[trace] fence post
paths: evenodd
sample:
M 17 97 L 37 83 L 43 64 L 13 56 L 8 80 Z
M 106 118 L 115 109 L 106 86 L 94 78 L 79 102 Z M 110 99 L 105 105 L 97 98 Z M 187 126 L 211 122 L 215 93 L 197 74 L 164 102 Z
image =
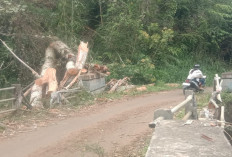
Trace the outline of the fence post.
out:
M 14 108 L 18 109 L 19 108 L 20 108 L 22 100 L 22 89 L 20 84 L 12 84 L 13 87 L 15 87 L 14 91 L 14 95 L 16 99 L 15 98 L 14 104 Z
M 192 95 L 192 101 L 189 102 L 185 107 L 185 115 L 190 113 L 190 112 L 192 113 L 190 117 L 192 119 L 198 119 L 197 108 L 197 104 L 195 99 L 194 92 L 191 90 L 186 90 L 185 93 L 185 98 L 186 98 L 190 95 Z

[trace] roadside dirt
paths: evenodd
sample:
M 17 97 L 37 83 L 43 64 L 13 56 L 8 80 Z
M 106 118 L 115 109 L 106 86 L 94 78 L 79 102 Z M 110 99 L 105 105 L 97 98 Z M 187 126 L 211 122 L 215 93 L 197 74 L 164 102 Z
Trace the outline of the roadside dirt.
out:
M 162 92 L 127 98 L 104 104 L 98 104 L 89 106 L 79 110 L 77 113 L 67 118 L 53 120 L 49 125 L 44 125 L 44 127 L 39 127 L 29 132 L 22 132 L 10 138 L 0 138 L 0 157 L 138 157 L 144 155 L 150 138 L 152 134 L 153 130 L 148 127 L 148 123 L 152 121 L 154 111 L 159 108 L 171 108 L 185 99 L 180 89 L 175 90 Z

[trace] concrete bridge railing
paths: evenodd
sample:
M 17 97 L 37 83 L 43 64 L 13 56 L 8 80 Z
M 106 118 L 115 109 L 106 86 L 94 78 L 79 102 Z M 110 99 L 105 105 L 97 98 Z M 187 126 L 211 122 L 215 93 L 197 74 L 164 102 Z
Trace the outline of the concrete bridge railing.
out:
M 182 109 L 183 108 L 185 108 L 185 117 L 184 115 L 183 120 L 192 119 L 198 119 L 197 110 L 197 104 L 195 100 L 194 92 L 191 90 L 186 90 L 185 96 L 186 98 L 185 100 L 171 109 L 159 109 L 154 112 L 154 121 L 148 124 L 150 128 L 155 128 L 156 125 L 162 120 L 168 120 L 173 119 L 175 113 Z

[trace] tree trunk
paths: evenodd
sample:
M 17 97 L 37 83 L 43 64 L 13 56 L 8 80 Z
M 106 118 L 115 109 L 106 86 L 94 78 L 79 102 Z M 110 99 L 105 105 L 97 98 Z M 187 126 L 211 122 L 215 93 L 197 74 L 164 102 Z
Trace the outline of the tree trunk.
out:
M 73 79 L 65 88 L 65 89 L 69 89 L 77 80 L 82 71 L 84 72 L 86 70 L 83 70 L 88 54 L 88 43 L 89 42 L 85 43 L 81 41 L 79 47 L 78 46 L 78 51 L 76 59 L 76 63 L 74 65 L 74 61 L 71 61 L 67 63 L 66 68 L 67 70 L 63 79 L 60 84 L 59 89 L 62 89 L 68 80 Z M 71 76 L 75 76 L 74 78 Z
M 31 92 L 31 96 L 30 100 L 32 107 L 43 107 L 42 100 L 41 102 L 42 96 L 42 89 L 44 84 L 47 83 L 49 84 L 50 90 L 55 91 L 57 88 L 57 84 L 54 70 L 56 66 L 56 60 L 58 57 L 62 57 L 67 59 L 71 56 L 75 56 L 74 55 L 71 50 L 67 45 L 60 41 L 56 41 L 52 43 L 51 43 L 47 49 L 46 48 L 45 57 L 45 61 L 42 67 L 42 70 L 40 76 L 42 76 L 42 78 L 38 79 L 37 80 L 35 84 L 33 86 Z M 49 73 L 49 71 L 53 73 L 51 76 Z M 47 70 L 47 75 L 46 73 Z
M 56 91 L 58 87 L 58 84 L 56 78 L 56 69 L 52 68 L 48 68 L 43 76 L 44 77 L 38 78 L 40 79 L 35 80 L 35 84 L 41 86 L 45 84 L 48 84 L 48 90 L 46 94 L 50 95 L 51 93 Z

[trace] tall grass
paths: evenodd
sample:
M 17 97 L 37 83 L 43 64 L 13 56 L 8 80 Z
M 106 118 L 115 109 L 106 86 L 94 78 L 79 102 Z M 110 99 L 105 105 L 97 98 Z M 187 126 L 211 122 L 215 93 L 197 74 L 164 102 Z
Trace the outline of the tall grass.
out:
M 179 59 L 179 62 L 172 65 L 168 64 L 169 65 L 164 65 L 156 67 L 156 78 L 157 80 L 161 80 L 165 82 L 172 83 L 174 82 L 179 83 L 183 82 L 187 77 L 190 69 L 192 69 L 195 64 L 200 64 L 202 73 L 207 76 L 206 81 L 206 85 L 208 86 L 212 86 L 215 74 L 218 74 L 219 76 L 224 72 L 229 71 L 229 65 L 224 62 L 217 59 L 211 58 L 208 56 L 206 56 L 200 59 L 195 58 L 190 56 L 188 57 L 185 56 L 186 59 Z

